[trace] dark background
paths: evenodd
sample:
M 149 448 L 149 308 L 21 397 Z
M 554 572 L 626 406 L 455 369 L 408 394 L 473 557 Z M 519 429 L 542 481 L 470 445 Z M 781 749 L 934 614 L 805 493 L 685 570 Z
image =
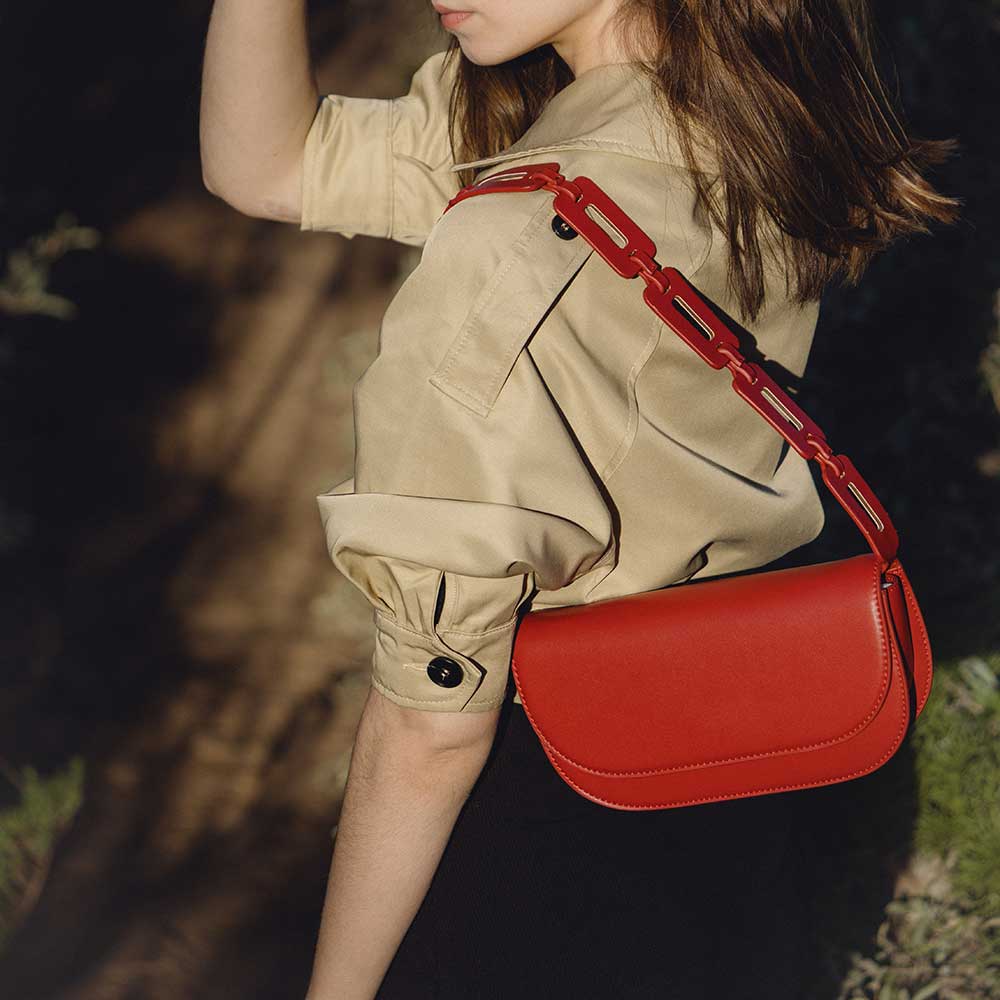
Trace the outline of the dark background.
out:
M 54 773 L 76 754 L 86 763 L 83 805 L 28 877 L 0 958 L 0 993 L 19 998 L 302 997 L 306 986 L 347 756 L 367 682 L 368 607 L 328 565 L 313 494 L 350 473 L 350 386 L 375 352 L 378 318 L 414 259 L 412 249 L 361 237 L 350 240 L 241 216 L 203 189 L 198 148 L 199 73 L 210 3 L 74 5 L 41 1 L 9 6 L 1 16 L 4 139 L 0 196 L 0 249 L 7 265 L 0 296 L 0 558 L 3 568 L 0 758 L 12 782 L 0 788 L 0 807 L 16 803 L 18 768 Z M 925 612 L 939 658 L 1000 649 L 1000 289 L 997 2 L 879 2 L 880 31 L 908 121 L 917 135 L 958 138 L 961 150 L 933 179 L 965 202 L 961 223 L 897 246 L 877 260 L 860 288 L 828 294 L 801 400 L 837 450 L 849 453 L 891 512 L 903 541 L 901 554 Z M 907 845 L 916 806 L 912 755 L 906 746 L 879 774 L 813 796 L 819 870 L 865 845 L 852 864 L 861 892 L 843 913 L 820 907 L 816 917 L 831 946 L 815 997 L 833 996 L 850 948 L 868 948 Z M 324 91 L 372 96 L 401 95 L 424 56 L 446 44 L 425 4 L 313 3 L 311 37 Z M 861 551 L 851 522 L 831 505 L 823 537 L 797 554 L 810 562 Z M 835 816 L 862 817 L 848 832 L 822 839 Z

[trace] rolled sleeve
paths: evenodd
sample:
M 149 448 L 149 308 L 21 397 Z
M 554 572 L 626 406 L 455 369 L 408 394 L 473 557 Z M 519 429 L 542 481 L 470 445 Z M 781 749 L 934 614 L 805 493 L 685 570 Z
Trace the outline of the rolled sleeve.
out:
M 610 529 L 591 531 L 567 518 L 498 503 L 356 491 L 353 477 L 317 498 L 333 563 L 365 596 L 374 608 L 375 640 L 370 683 L 389 699 L 401 705 L 431 711 L 484 711 L 498 706 L 504 699 L 518 622 L 538 586 L 555 587 L 609 561 Z M 431 661 L 442 656 L 459 665 L 450 675 L 459 682 L 449 687 L 438 682 Z
M 407 95 L 389 100 L 329 94 L 322 98 L 304 144 L 300 230 L 334 231 L 349 238 L 359 234 L 387 238 L 411 245 L 423 245 L 432 226 L 458 188 L 457 175 L 449 170 L 453 162 L 448 131 L 448 106 L 454 78 L 455 62 L 445 66 L 443 51 L 430 56 L 413 75 Z
M 516 617 L 479 633 L 456 629 L 441 629 L 429 636 L 401 625 L 392 617 L 376 610 L 375 615 L 376 630 L 371 682 L 383 695 L 401 705 L 428 710 L 453 711 L 485 711 L 499 706 L 504 699 L 517 622 Z M 432 679 L 433 661 L 442 656 L 459 664 L 461 681 L 453 687 L 442 687 Z

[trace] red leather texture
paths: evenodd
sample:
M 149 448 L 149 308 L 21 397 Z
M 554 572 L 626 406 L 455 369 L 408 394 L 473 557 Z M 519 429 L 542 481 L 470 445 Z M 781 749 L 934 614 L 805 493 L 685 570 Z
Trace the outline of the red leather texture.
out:
M 515 638 L 512 673 L 527 715 L 555 769 L 572 788 L 591 800 L 619 809 L 666 808 L 833 783 L 871 773 L 893 755 L 929 695 L 932 671 L 929 640 L 909 582 L 897 559 L 882 573 L 878 556 L 866 554 L 827 563 L 697 581 L 589 604 L 546 609 L 524 615 Z
M 553 212 L 627 280 L 642 277 L 644 302 L 711 367 L 731 371 L 733 389 L 803 457 L 820 463 L 823 481 L 873 549 L 871 554 L 816 565 L 715 578 L 589 604 L 533 611 L 522 618 L 515 639 L 511 672 L 529 719 L 557 773 L 583 796 L 616 809 L 657 809 L 812 787 L 856 778 L 880 767 L 896 752 L 907 730 L 926 703 L 932 683 L 932 654 L 919 606 L 897 556 L 899 538 L 887 512 L 847 455 L 833 453 L 822 431 L 777 382 L 739 352 L 739 339 L 678 270 L 655 262 L 656 245 L 604 190 L 587 177 L 564 178 L 556 161 L 512 167 L 459 190 L 444 211 L 474 195 L 546 189 L 553 194 Z M 611 233 L 587 211 L 591 207 L 615 232 Z

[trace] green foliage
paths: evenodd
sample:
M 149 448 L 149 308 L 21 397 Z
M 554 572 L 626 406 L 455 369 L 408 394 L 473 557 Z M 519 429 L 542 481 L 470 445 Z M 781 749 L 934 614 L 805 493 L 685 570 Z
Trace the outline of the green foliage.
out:
M 0 813 L 0 946 L 4 942 L 16 925 L 34 903 L 44 884 L 55 845 L 59 837 L 77 814 L 83 799 L 84 762 L 80 756 L 73 756 L 65 769 L 43 779 L 33 767 L 25 766 L 19 775 L 9 769 L 3 768 L 19 793 L 19 803 Z
M 1000 701 L 1000 653 L 961 657 L 935 663 L 934 689 L 913 731 L 918 803 L 914 836 L 914 854 L 878 929 L 874 951 L 867 955 L 852 951 L 850 967 L 841 984 L 838 1000 L 992 1000 L 1000 995 Z
M 0 311 L 15 314 L 43 315 L 65 320 L 76 319 L 77 307 L 72 301 L 49 290 L 51 268 L 53 264 L 70 251 L 78 249 L 92 249 L 100 244 L 100 233 L 95 228 L 77 225 L 75 216 L 69 212 L 61 212 L 51 230 L 31 237 L 25 247 L 13 250 L 9 255 L 5 273 L 0 276 Z
M 936 665 L 935 688 L 913 732 L 917 758 L 917 782 L 919 801 L 915 839 L 917 849 L 942 854 L 954 852 L 957 860 L 954 876 L 956 891 L 970 900 L 975 911 L 985 916 L 1000 914 L 1000 694 L 1000 653 L 981 657 L 969 657 Z

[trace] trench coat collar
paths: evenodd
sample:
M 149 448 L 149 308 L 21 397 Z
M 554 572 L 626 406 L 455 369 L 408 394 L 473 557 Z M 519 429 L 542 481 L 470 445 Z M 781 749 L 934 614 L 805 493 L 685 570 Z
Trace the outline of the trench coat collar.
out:
M 636 61 L 597 65 L 583 72 L 552 97 L 537 118 L 521 137 L 502 153 L 453 165 L 448 169 L 455 171 L 470 167 L 483 167 L 530 154 L 541 154 L 566 149 L 599 149 L 655 161 L 682 165 L 683 159 L 674 134 L 669 128 L 661 110 L 654 103 L 654 84 Z

